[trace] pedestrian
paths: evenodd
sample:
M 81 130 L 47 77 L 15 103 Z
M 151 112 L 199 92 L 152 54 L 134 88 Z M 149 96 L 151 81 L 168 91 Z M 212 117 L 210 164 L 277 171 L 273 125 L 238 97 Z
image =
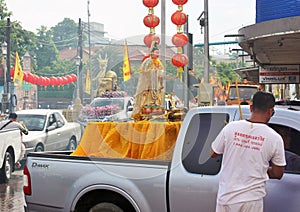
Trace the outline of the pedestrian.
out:
M 274 114 L 275 98 L 270 92 L 259 91 L 253 96 L 253 101 L 250 107 L 251 115 L 249 119 L 236 121 L 228 123 L 221 131 L 212 144 L 211 149 L 211 156 L 216 157 L 223 154 L 219 183 L 216 211 L 219 212 L 236 212 L 240 211 L 263 212 L 263 197 L 266 195 L 265 184 L 268 179 L 281 179 L 283 175 L 285 165 L 286 165 L 283 140 L 280 135 L 266 124 Z
M 24 124 L 17 121 L 17 114 L 13 112 L 9 114 L 8 119 L 0 122 L 0 130 L 9 129 L 19 129 L 22 137 L 22 134 L 28 135 L 28 130 Z M 18 169 L 19 167 L 20 169 L 21 165 L 19 161 L 24 157 L 26 149 L 25 150 L 25 145 L 24 145 L 21 140 L 21 154 L 18 160 L 15 164 Z

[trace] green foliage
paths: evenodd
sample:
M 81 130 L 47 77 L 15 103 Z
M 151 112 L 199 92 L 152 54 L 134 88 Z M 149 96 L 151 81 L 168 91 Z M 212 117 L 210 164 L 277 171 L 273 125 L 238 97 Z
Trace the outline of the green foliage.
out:
M 237 68 L 235 62 L 227 63 L 222 62 L 218 64 L 216 64 L 217 76 L 221 81 L 223 85 L 229 82 L 234 82 L 236 78 L 240 78 L 239 77 L 233 70 Z
M 71 19 L 67 18 L 63 18 L 65 19 L 61 22 L 60 22 L 55 26 L 51 28 L 51 29 L 53 36 L 53 40 L 58 50 L 61 50 L 70 47 L 77 47 L 78 43 L 78 32 L 76 23 Z
M 49 29 L 48 31 L 46 26 L 40 26 L 42 27 L 38 29 L 37 38 L 37 44 L 36 55 L 38 56 L 37 59 L 37 66 L 40 70 L 41 69 L 46 66 L 51 66 L 53 62 L 57 60 L 58 58 L 58 51 L 54 42 L 52 38 L 52 33 Z

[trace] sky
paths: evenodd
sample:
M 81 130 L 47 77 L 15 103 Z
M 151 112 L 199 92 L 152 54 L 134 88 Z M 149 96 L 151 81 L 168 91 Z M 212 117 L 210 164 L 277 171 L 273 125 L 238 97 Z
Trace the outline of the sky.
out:
M 88 0 L 6 0 L 7 9 L 13 13 L 10 21 L 19 21 L 24 29 L 34 32 L 41 26 L 53 27 L 65 18 L 73 19 L 78 24 L 79 17 L 83 22 L 88 22 Z M 130 0 L 126 1 L 122 0 L 90 0 L 89 8 L 90 14 L 90 22 L 98 22 L 104 24 L 104 31 L 107 32 L 105 36 L 112 39 L 121 40 L 132 36 L 145 35 L 150 33 L 149 29 L 143 23 L 143 19 L 148 13 L 148 8 L 144 6 L 142 0 Z M 235 38 L 223 38 L 227 34 L 237 34 L 240 28 L 251 25 L 255 23 L 255 4 L 256 0 L 208 0 L 209 28 L 209 42 L 215 42 L 228 41 Z M 193 34 L 194 40 L 194 44 L 204 42 L 204 36 L 201 32 L 199 21 L 197 20 L 204 9 L 204 0 L 189 0 L 183 7 L 183 12 L 189 16 L 189 32 Z M 177 10 L 177 6 L 170 0 L 166 0 L 166 33 L 168 37 L 176 34 L 176 27 L 171 21 L 171 15 Z M 160 4 L 154 8 L 154 14 L 161 18 Z M 156 29 L 156 33 L 160 35 L 160 31 L 161 24 Z

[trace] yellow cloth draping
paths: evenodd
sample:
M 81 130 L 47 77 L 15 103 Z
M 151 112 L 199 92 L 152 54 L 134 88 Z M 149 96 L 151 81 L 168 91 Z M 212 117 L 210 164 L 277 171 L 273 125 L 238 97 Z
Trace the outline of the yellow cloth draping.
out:
M 102 157 L 107 158 L 124 158 L 141 159 L 164 160 L 171 160 L 174 147 L 181 125 L 181 122 L 156 122 L 142 121 L 140 122 L 91 122 L 87 125 L 81 140 L 78 146 L 71 155 L 76 156 Z

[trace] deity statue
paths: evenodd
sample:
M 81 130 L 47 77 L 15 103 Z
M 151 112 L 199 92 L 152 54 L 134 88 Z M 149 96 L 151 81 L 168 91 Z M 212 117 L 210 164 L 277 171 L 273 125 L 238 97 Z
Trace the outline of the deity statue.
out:
M 135 96 L 135 102 L 133 110 L 132 117 L 135 121 L 144 120 L 142 116 L 154 114 L 154 107 L 156 112 L 158 108 L 163 111 L 164 87 L 164 69 L 162 64 L 159 58 L 159 51 L 157 42 L 153 42 L 150 49 L 150 57 L 146 58 L 143 62 L 139 71 L 139 78 Z M 150 109 L 148 112 L 146 112 L 146 109 Z

